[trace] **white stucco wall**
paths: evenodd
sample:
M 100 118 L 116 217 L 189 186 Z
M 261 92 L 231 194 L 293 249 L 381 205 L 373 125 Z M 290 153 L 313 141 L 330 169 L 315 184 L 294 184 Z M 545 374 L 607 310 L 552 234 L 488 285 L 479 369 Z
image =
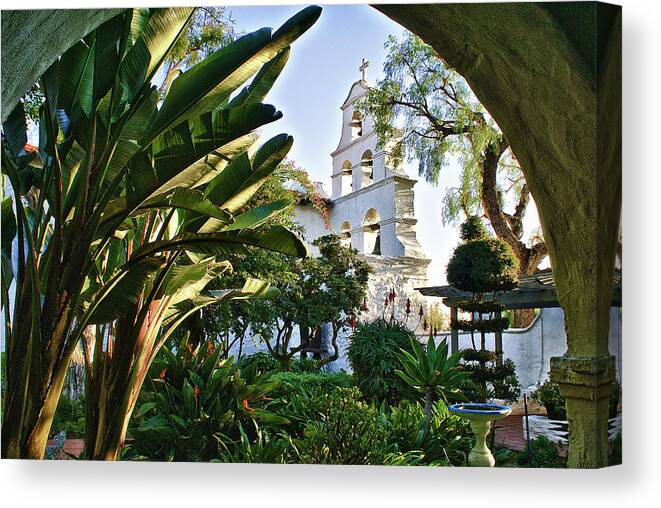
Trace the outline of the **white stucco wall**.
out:
M 339 229 L 333 230 L 328 228 L 320 214 L 315 209 L 310 206 L 302 205 L 295 206 L 295 222 L 303 227 L 304 231 L 301 235 L 305 242 L 311 255 L 315 257 L 319 255 L 319 250 L 311 244 L 315 239 L 332 233 L 338 234 Z
M 516 366 L 516 372 L 523 389 L 528 392 L 548 379 L 550 368 L 550 357 L 561 356 L 566 352 L 566 338 L 564 320 L 564 314 L 561 308 L 548 308 L 541 310 L 534 322 L 526 329 L 511 329 L 503 332 L 503 357 L 511 359 Z M 612 306 L 610 316 L 609 339 L 609 352 L 616 357 L 616 378 L 621 382 L 621 309 Z M 459 348 L 472 347 L 469 333 L 460 333 L 459 338 Z M 487 349 L 495 350 L 494 334 L 488 334 L 487 339 Z M 445 339 L 450 343 L 450 331 L 439 336 L 439 341 Z M 476 342 L 480 336 L 476 334 Z

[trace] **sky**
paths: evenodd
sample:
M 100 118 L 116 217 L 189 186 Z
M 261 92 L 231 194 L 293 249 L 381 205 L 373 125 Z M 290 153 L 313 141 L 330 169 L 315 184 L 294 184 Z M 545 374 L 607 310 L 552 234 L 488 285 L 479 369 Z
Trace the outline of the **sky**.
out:
M 360 78 L 359 66 L 363 58 L 369 61 L 366 78 L 372 85 L 383 77 L 383 65 L 386 55 L 384 45 L 390 34 L 400 37 L 405 33 L 405 29 L 368 5 L 325 5 L 319 20 L 293 44 L 288 62 L 265 101 L 283 112 L 283 118 L 263 128 L 261 132 L 261 143 L 282 132 L 294 136 L 294 144 L 288 156 L 310 174 L 312 180 L 322 182 L 327 193 L 331 194 L 331 152 L 337 148 L 341 127 L 341 106 L 354 82 Z M 457 226 L 443 226 L 441 219 L 442 198 L 447 188 L 457 186 L 460 174 L 459 164 L 450 164 L 442 173 L 437 186 L 433 186 L 420 178 L 414 189 L 418 239 L 431 263 L 428 269 L 429 281 L 431 285 L 444 284 L 446 266 L 459 239 Z M 268 26 L 275 30 L 305 6 L 301 5 L 281 5 L 277 6 L 230 6 L 226 8 L 235 22 L 235 31 L 240 35 Z M 538 225 L 536 210 L 531 200 L 525 222 L 525 239 Z M 417 162 L 404 164 L 410 177 L 417 178 Z M 30 143 L 37 144 L 37 132 L 34 128 L 30 133 Z
M 308 171 L 314 181 L 321 181 L 330 196 L 331 153 L 338 145 L 341 126 L 341 106 L 352 84 L 360 78 L 359 66 L 363 57 L 370 62 L 367 72 L 367 80 L 373 84 L 383 77 L 382 69 L 386 54 L 383 46 L 390 34 L 401 36 L 405 29 L 368 5 L 326 5 L 316 24 L 293 44 L 289 61 L 266 100 L 283 112 L 283 118 L 262 130 L 262 141 L 285 131 L 295 138 L 289 157 Z M 418 239 L 431 262 L 428 272 L 430 284 L 442 284 L 446 282 L 445 273 L 446 265 L 459 241 L 457 226 L 443 226 L 441 219 L 441 200 L 446 188 L 456 186 L 459 180 L 460 169 L 456 163 L 443 171 L 436 188 L 422 179 L 414 187 Z M 267 26 L 277 29 L 283 22 L 300 10 L 302 6 L 273 6 L 239 7 L 229 7 L 238 33 L 248 32 Z M 537 226 L 536 212 L 532 203 L 525 223 L 529 232 Z M 415 162 L 407 165 L 409 175 L 417 178 L 417 166 Z

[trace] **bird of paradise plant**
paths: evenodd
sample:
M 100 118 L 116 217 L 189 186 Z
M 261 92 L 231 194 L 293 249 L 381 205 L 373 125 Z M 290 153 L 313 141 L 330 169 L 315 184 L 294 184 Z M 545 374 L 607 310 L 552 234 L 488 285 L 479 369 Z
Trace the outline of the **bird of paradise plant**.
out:
M 2 457 L 43 458 L 48 435 L 72 353 L 83 336 L 93 367 L 99 398 L 121 394 L 121 411 L 130 413 L 135 393 L 158 345 L 158 337 L 176 323 L 184 305 L 201 305 L 200 298 L 223 298 L 231 294 L 202 296 L 203 285 L 190 283 L 197 272 L 205 280 L 227 268 L 221 261 L 224 254 L 248 244 L 298 256 L 305 255 L 305 246 L 287 229 L 257 230 L 263 217 L 289 206 L 283 202 L 236 216 L 232 213 L 248 199 L 287 152 L 293 140 L 286 135 L 269 140 L 251 160 L 245 152 L 255 141 L 255 129 L 281 117 L 274 107 L 260 103 L 287 61 L 290 44 L 309 28 L 321 14 L 318 7 L 308 7 L 284 24 L 278 31 L 258 30 L 215 52 L 174 79 L 162 101 L 151 81 L 191 17 L 193 8 L 127 10 L 95 29 L 52 64 L 39 81 L 46 97 L 40 111 L 38 151 L 28 150 L 24 108 L 19 103 L 2 126 L 2 172 L 9 180 L 11 191 L 2 201 L 2 301 L 7 362 L 7 372 L 2 427 Z M 112 438 L 94 438 L 92 458 L 113 458 L 125 426 L 120 425 Z M 268 289 L 252 286 L 231 295 L 264 294 Z M 254 75 L 252 82 L 237 93 L 233 93 Z M 92 339 L 91 323 L 101 331 Z

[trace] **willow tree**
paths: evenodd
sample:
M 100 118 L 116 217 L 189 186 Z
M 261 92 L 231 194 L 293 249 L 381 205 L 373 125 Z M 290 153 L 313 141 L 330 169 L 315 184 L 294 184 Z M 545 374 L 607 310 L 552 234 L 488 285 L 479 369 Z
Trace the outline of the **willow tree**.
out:
M 384 65 L 384 78 L 371 88 L 361 105 L 362 109 L 374 118 L 376 132 L 381 140 L 400 139 L 391 155 L 396 159 L 418 160 L 418 173 L 436 186 L 443 170 L 458 157 L 462 168 L 459 185 L 447 189 L 443 199 L 442 219 L 444 223 L 458 224 L 463 218 L 483 213 L 489 221 L 497 237 L 508 243 L 519 261 L 519 276 L 531 275 L 548 253 L 545 243 L 538 234 L 525 240 L 523 221 L 530 202 L 530 191 L 505 136 L 491 116 L 478 100 L 464 79 L 440 59 L 434 49 L 409 32 L 400 40 L 391 35 L 386 44 L 387 56 Z M 518 311 L 515 326 L 527 325 L 530 321 L 530 315 Z

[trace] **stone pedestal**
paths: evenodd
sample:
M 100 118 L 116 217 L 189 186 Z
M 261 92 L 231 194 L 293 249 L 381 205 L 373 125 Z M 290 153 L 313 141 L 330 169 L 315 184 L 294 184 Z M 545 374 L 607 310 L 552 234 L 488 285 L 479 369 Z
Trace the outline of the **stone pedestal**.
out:
M 486 443 L 486 439 L 487 435 L 491 429 L 493 422 L 501 419 L 511 414 L 511 408 L 508 406 L 486 403 L 466 403 L 464 404 L 454 404 L 448 407 L 450 412 L 468 419 L 472 430 L 476 438 L 476 442 L 468 457 L 468 464 L 472 467 L 495 467 L 495 460 Z
M 560 392 L 566 399 L 566 406 L 569 425 L 569 441 L 568 468 L 596 468 L 608 466 L 608 414 L 611 385 L 615 377 L 615 358 L 611 356 L 596 357 L 582 356 L 551 357 L 551 380 L 559 385 Z

